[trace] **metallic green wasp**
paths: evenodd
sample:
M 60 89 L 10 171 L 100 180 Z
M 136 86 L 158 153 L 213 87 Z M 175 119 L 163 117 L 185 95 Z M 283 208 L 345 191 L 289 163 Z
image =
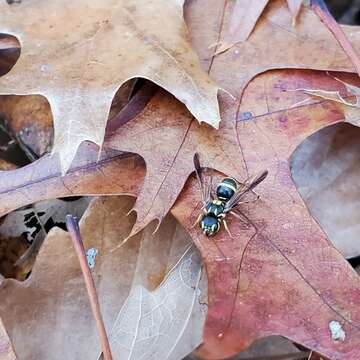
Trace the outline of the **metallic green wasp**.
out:
M 246 215 L 245 215 L 236 208 L 241 204 L 247 203 L 249 201 L 244 201 L 244 196 L 251 191 L 266 178 L 268 172 L 264 171 L 257 176 L 242 183 L 231 177 L 226 177 L 217 185 L 215 194 L 213 194 L 211 179 L 209 186 L 205 190 L 204 180 L 198 154 L 195 154 L 194 159 L 195 172 L 202 192 L 202 196 L 203 206 L 202 211 L 198 218 L 196 223 L 198 224 L 206 236 L 213 236 L 220 230 L 222 222 L 229 235 L 231 236 L 225 217 L 230 214 L 239 219 L 242 220 L 241 216 L 250 222 Z

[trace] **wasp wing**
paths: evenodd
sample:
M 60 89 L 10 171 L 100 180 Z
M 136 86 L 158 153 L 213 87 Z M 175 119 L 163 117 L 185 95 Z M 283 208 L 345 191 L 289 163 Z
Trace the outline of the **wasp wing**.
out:
M 245 194 L 246 195 L 252 192 L 254 188 L 258 185 L 267 177 L 268 173 L 268 171 L 266 170 L 254 177 L 249 179 L 243 183 L 239 183 L 239 187 L 238 190 L 228 202 L 226 203 L 225 208 L 225 212 L 228 212 L 234 208 L 241 202 L 251 202 L 252 200 L 248 201 L 244 200 Z M 258 198 L 258 197 L 259 196 L 254 193 L 252 194 L 256 196 L 256 200 Z

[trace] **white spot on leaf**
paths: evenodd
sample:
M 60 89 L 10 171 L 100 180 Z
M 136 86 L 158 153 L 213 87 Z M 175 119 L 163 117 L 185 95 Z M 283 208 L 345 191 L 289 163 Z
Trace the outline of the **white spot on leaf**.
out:
M 329 326 L 330 331 L 332 340 L 337 341 L 344 341 L 346 336 L 345 332 L 343 329 L 341 324 L 337 321 L 333 320 L 334 321 L 330 321 Z
M 91 269 L 94 268 L 95 264 L 95 259 L 98 253 L 98 250 L 94 248 L 89 248 L 86 253 L 87 257 L 87 261 L 89 266 Z

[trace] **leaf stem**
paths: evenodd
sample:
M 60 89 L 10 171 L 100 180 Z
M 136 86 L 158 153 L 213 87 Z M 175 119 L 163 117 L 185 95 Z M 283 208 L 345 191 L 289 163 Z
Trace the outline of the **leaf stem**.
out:
M 105 360 L 112 360 L 112 356 L 110 346 L 105 327 L 101 313 L 99 302 L 93 278 L 87 260 L 86 255 L 77 220 L 71 215 L 66 215 L 66 225 L 71 238 L 80 263 L 81 268 L 85 282 L 92 310 L 96 323 L 99 332 L 104 359 Z
M 324 1 L 322 0 L 311 0 L 311 8 L 330 31 L 343 49 L 346 54 L 354 66 L 359 76 L 360 76 L 360 59 L 358 55 L 355 51 L 351 43 L 347 37 L 345 33 L 341 27 L 333 17 L 330 13 Z

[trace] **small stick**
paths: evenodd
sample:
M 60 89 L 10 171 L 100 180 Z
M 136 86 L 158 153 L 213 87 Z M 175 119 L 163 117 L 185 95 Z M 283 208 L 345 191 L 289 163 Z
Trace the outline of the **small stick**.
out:
M 77 220 L 71 215 L 66 215 L 66 225 L 71 238 L 80 263 L 81 268 L 85 282 L 94 318 L 99 332 L 103 354 L 104 356 L 104 360 L 112 360 L 112 356 L 109 342 L 101 313 L 100 307 L 97 295 L 93 278 L 88 264 L 86 255 L 78 224 Z
M 336 39 L 347 55 L 354 66 L 359 76 L 360 76 L 360 59 L 354 48 L 349 40 L 347 36 L 341 27 L 333 17 L 330 13 L 324 1 L 325 0 L 311 0 L 311 8 L 325 25 L 332 33 Z

